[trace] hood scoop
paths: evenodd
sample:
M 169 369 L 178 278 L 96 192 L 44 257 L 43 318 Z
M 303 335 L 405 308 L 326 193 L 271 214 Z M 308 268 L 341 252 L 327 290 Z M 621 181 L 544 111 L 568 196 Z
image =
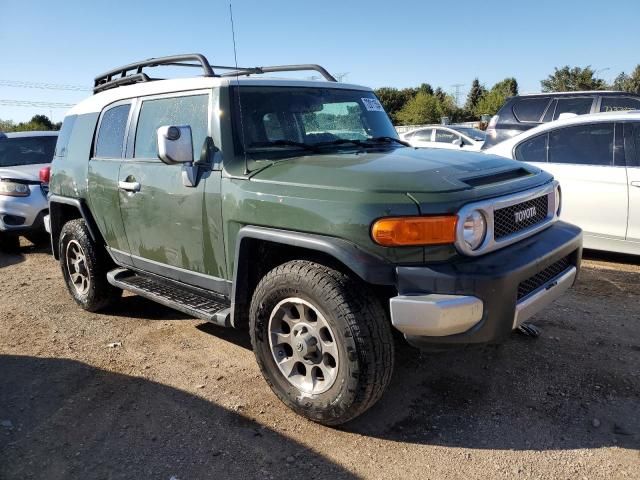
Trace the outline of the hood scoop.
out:
M 533 175 L 533 173 L 521 167 L 499 172 L 495 172 L 488 175 L 476 176 L 463 179 L 459 180 L 471 187 L 477 187 L 499 183 L 521 178 Z

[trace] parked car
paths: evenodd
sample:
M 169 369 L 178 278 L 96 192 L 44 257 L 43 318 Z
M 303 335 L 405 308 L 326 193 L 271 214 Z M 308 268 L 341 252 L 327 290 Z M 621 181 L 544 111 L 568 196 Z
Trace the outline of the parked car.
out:
M 563 199 L 562 218 L 584 229 L 584 246 L 588 248 L 640 255 L 640 111 L 629 111 L 584 115 L 560 120 L 537 127 L 487 150 L 487 153 L 500 155 L 529 163 L 547 171 L 560 181 Z
M 54 251 L 70 294 L 83 309 L 95 311 L 114 303 L 124 289 L 223 327 L 248 328 L 260 372 L 277 396 L 297 413 L 327 425 L 339 425 L 363 413 L 379 399 L 391 380 L 394 361 L 393 327 L 415 346 L 499 342 L 573 285 L 581 259 L 581 230 L 558 220 L 559 200 L 557 185 L 551 175 L 534 167 L 475 152 L 408 148 L 398 137 L 386 113 L 371 88 L 339 83 L 322 66 L 308 65 L 251 68 L 213 67 L 203 55 L 195 54 L 150 59 L 114 69 L 96 78 L 93 96 L 77 104 L 66 115 L 52 166 L 49 227 Z M 199 65 L 203 77 L 154 80 L 145 75 L 146 66 Z M 326 82 L 261 78 L 262 73 L 311 69 L 322 74 Z
M 48 210 L 46 177 L 40 178 L 48 173 L 48 167 L 53 157 L 58 132 L 40 131 L 15 133 L 0 133 L 0 248 L 5 250 L 18 248 L 20 234 L 35 242 L 39 242 L 45 237 L 43 219 Z
M 557 120 L 564 114 L 578 115 L 602 112 L 610 112 L 640 109 L 640 95 L 616 91 L 583 91 L 577 92 L 546 93 L 514 96 L 509 98 L 496 114 L 491 119 L 487 128 L 487 138 L 482 148 L 487 149 L 503 141 L 544 123 Z
M 486 135 L 483 131 L 472 127 L 451 125 L 446 126 L 431 126 L 419 128 L 400 135 L 400 138 L 406 141 L 415 147 L 473 150 L 476 151 L 480 150 L 484 142 Z

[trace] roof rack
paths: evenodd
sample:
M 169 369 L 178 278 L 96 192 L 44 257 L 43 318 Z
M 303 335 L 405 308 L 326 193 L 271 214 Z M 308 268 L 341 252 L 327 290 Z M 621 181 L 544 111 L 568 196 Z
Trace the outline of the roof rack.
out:
M 143 68 L 163 66 L 192 67 L 203 69 L 203 77 L 227 77 L 290 71 L 318 71 L 327 81 L 336 82 L 338 81 L 324 68 L 316 64 L 307 64 L 255 67 L 235 67 L 211 65 L 204 55 L 195 53 L 152 58 L 113 69 L 95 77 L 93 90 L 94 94 L 116 87 L 160 79 L 150 77 L 143 72 Z M 230 70 L 219 75 L 214 73 L 214 69 L 221 70 Z

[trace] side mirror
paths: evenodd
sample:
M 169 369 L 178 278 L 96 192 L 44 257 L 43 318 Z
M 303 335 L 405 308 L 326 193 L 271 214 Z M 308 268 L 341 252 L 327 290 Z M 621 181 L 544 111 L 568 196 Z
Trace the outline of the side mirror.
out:
M 162 126 L 158 128 L 157 133 L 158 156 L 160 160 L 169 165 L 176 164 L 189 163 L 193 162 L 193 144 L 191 130 L 191 126 Z
M 452 144 L 460 147 L 461 149 L 463 146 L 463 141 L 459 138 L 458 138 L 454 140 L 453 139 Z

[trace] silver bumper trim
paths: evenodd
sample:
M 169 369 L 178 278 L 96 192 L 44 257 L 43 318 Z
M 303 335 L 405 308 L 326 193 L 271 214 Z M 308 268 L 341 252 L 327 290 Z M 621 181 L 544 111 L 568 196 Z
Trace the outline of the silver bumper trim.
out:
M 557 299 L 573 285 L 577 274 L 577 268 L 574 266 L 564 271 L 566 272 L 546 283 L 537 290 L 526 297 L 516 305 L 513 327 L 515 329 L 528 319 Z
M 481 321 L 483 314 L 483 302 L 478 298 L 471 296 L 429 294 L 425 295 L 402 295 L 391 298 L 390 303 L 391 319 L 393 326 L 406 335 L 427 336 L 444 336 L 462 333 L 468 330 Z

